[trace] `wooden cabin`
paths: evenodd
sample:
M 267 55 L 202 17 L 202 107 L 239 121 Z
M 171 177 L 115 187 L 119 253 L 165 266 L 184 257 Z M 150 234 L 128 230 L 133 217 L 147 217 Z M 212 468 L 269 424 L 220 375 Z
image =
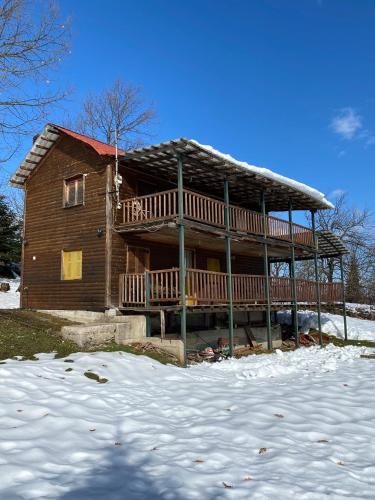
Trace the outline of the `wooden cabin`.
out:
M 267 325 L 268 341 L 271 342 L 273 311 L 292 307 L 296 310 L 299 304 L 340 303 L 343 299 L 343 284 L 315 281 L 303 281 L 294 278 L 294 262 L 300 259 L 314 259 L 342 255 L 346 249 L 332 233 L 318 233 L 293 221 L 294 211 L 310 210 L 313 218 L 316 210 L 332 208 L 330 203 L 316 190 L 270 171 L 243 163 L 195 141 L 183 138 L 131 151 L 118 151 L 117 162 L 115 148 L 96 140 L 53 124 L 47 124 L 41 134 L 35 138 L 30 150 L 10 181 L 12 185 L 23 188 L 25 193 L 25 219 L 22 262 L 21 306 L 25 308 L 90 310 L 99 311 L 114 309 L 123 314 L 145 314 L 147 318 L 160 314 L 163 329 L 179 332 L 184 340 L 189 329 L 215 327 L 215 318 L 220 317 L 233 343 L 233 331 L 238 323 L 256 321 Z M 270 277 L 270 264 L 277 261 L 289 262 L 290 277 Z M 288 212 L 287 220 L 276 216 L 278 212 Z M 149 320 L 149 335 L 153 323 Z

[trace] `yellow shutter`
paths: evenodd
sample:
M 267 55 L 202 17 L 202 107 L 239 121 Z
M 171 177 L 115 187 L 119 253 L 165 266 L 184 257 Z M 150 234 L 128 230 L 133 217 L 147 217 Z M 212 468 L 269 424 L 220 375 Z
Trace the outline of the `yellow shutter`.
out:
M 207 270 L 210 271 L 216 272 L 220 272 L 220 260 L 217 258 L 207 258 Z
M 62 280 L 73 280 L 82 278 L 82 250 L 76 251 L 63 251 L 63 265 Z

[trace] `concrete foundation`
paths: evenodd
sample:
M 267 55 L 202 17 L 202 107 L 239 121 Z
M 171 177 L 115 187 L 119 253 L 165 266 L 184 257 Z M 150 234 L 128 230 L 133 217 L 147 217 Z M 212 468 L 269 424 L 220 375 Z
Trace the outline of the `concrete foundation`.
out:
M 187 348 L 195 349 L 197 345 L 203 347 L 207 343 L 216 347 L 218 338 L 223 337 L 228 338 L 228 328 L 217 328 L 215 329 L 198 331 L 194 332 L 189 332 L 187 335 Z M 251 331 L 255 338 L 257 344 L 263 345 L 267 348 L 267 327 L 251 327 Z M 272 328 L 272 335 L 273 347 L 278 347 L 282 346 L 281 329 L 280 325 L 274 325 Z M 234 328 L 233 335 L 239 339 L 239 345 L 248 345 L 249 343 L 244 327 L 237 327 L 239 328 Z
M 125 345 L 130 345 L 134 343 L 138 343 L 141 341 L 144 343 L 150 343 L 163 350 L 175 356 L 183 366 L 184 362 L 184 345 L 182 340 L 174 339 L 163 339 L 156 337 L 146 337 L 142 339 L 129 339 L 119 340 L 118 344 Z
M 120 344 L 129 339 L 137 340 L 146 338 L 146 317 L 142 315 L 133 315 L 131 316 L 123 316 L 123 321 L 120 328 L 116 330 L 115 337 L 115 343 Z
M 130 345 L 137 342 L 149 342 L 170 353 L 177 357 L 182 364 L 184 363 L 184 348 L 182 340 L 178 338 L 178 333 L 171 338 L 163 339 L 159 337 L 146 337 L 146 315 L 116 315 L 115 309 L 105 313 L 86 311 L 52 310 L 44 310 L 40 312 L 54 315 L 81 324 L 62 327 L 61 334 L 64 339 L 73 341 L 82 348 L 99 346 L 109 342 L 115 342 L 120 345 Z M 207 316 L 207 329 L 187 333 L 187 349 L 203 348 L 208 344 L 213 346 L 217 345 L 218 338 L 228 338 L 228 330 L 224 325 L 226 318 L 226 314 Z M 238 346 L 245 346 L 249 344 L 244 325 L 248 324 L 249 315 L 246 313 L 237 315 L 233 334 L 237 341 Z M 267 327 L 254 327 L 250 329 L 257 343 L 267 350 Z M 282 347 L 281 326 L 275 324 L 272 328 L 272 344 L 274 348 Z

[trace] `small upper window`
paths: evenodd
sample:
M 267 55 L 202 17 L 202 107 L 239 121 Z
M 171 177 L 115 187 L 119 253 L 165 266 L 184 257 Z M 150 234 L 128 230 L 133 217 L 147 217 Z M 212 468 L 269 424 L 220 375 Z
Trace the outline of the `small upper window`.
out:
M 85 176 L 81 175 L 73 178 L 65 179 L 64 184 L 64 207 L 74 206 L 83 204 L 84 200 L 84 177 Z

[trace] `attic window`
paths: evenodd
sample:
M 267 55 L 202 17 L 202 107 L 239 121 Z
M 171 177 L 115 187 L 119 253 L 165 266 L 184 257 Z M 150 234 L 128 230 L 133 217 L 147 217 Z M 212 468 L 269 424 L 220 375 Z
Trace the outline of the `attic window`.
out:
M 64 180 L 64 207 L 68 207 L 80 205 L 84 203 L 84 175 L 80 175 L 70 178 Z

